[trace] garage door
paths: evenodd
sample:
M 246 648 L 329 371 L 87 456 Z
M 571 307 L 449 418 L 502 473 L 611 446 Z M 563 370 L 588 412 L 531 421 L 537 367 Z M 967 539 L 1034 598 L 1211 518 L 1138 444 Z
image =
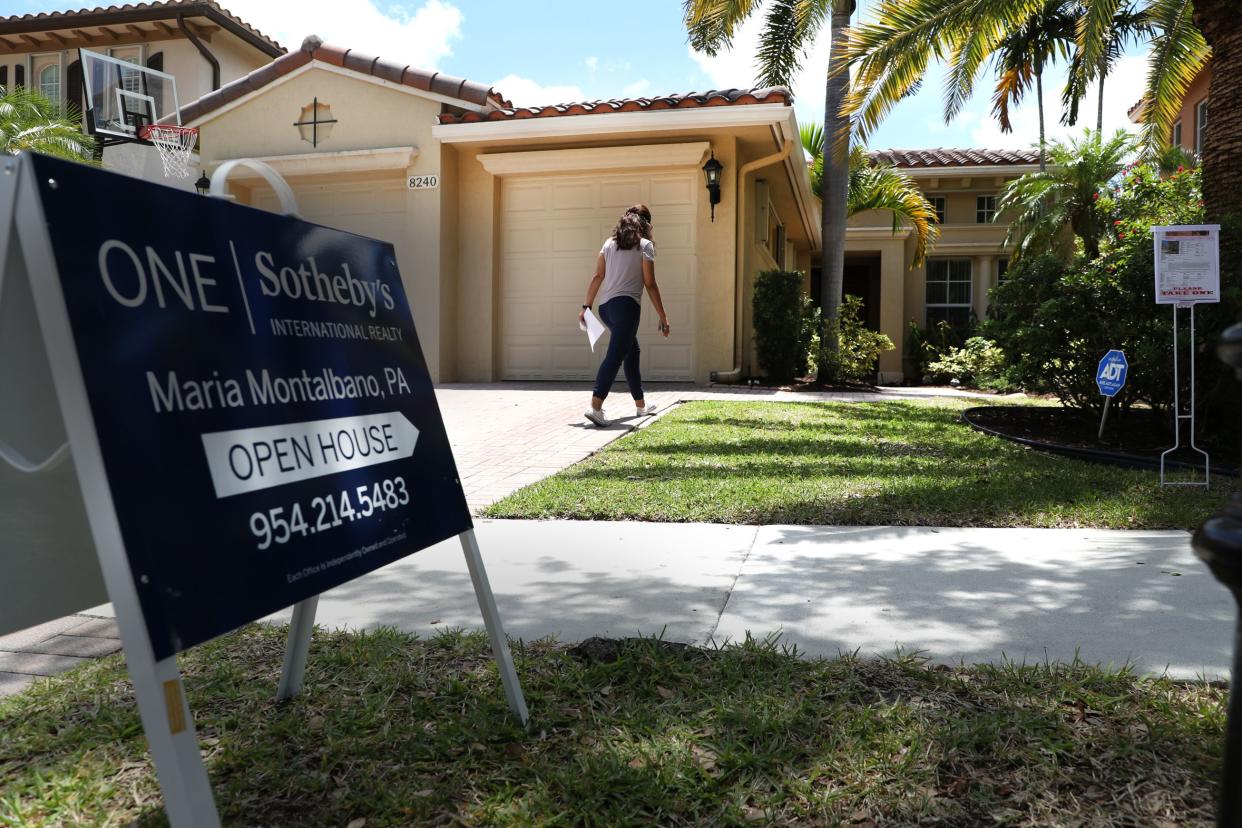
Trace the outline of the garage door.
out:
M 657 316 L 645 296 L 639 339 L 642 349 L 641 365 L 644 379 L 689 381 L 693 378 L 695 261 L 694 252 L 694 174 L 569 176 L 505 179 L 502 185 L 500 289 L 500 373 L 503 379 L 592 380 L 608 340 L 602 340 L 593 355 L 576 321 L 601 246 L 626 208 L 636 202 L 650 205 L 653 215 L 657 279 L 673 331 L 667 341 L 657 333 Z

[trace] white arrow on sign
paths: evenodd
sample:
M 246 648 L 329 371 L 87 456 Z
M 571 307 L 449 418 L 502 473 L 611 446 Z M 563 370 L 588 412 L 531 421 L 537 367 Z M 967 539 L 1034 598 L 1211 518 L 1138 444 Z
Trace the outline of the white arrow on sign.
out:
M 365 467 L 412 456 L 420 432 L 400 411 L 210 433 L 201 436 L 217 499 Z

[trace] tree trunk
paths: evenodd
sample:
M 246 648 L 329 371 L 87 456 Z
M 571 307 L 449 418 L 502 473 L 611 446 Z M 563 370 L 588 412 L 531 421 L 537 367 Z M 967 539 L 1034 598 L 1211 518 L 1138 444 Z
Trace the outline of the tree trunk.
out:
M 1242 219 L 1242 100 L 1236 92 L 1242 85 L 1242 28 L 1233 0 L 1195 0 L 1195 20 L 1212 50 L 1208 117 L 1202 149 L 1203 187 L 1207 221 L 1217 223 L 1229 218 Z M 1230 284 L 1242 284 L 1238 274 L 1242 268 L 1242 242 L 1236 229 L 1234 233 L 1221 233 L 1221 276 L 1230 275 Z
M 1099 77 L 1099 82 L 1097 112 L 1097 133 L 1102 141 L 1103 135 L 1102 130 L 1103 126 L 1104 108 L 1104 90 L 1107 70 L 1105 66 L 1101 66 Z
M 1039 122 L 1039 168 L 1041 173 L 1046 171 L 1046 136 L 1044 103 L 1042 85 L 1042 64 L 1037 63 L 1035 73 Z
M 833 354 L 837 353 L 839 345 L 833 320 L 837 317 L 842 299 L 844 253 L 848 190 L 849 122 L 839 114 L 849 88 L 849 78 L 845 63 L 845 30 L 848 26 L 853 5 L 852 0 L 835 0 L 831 23 L 831 54 L 825 94 L 821 272 L 821 310 L 825 321 L 822 351 Z M 834 380 L 828 360 L 821 359 L 819 381 L 824 382 Z

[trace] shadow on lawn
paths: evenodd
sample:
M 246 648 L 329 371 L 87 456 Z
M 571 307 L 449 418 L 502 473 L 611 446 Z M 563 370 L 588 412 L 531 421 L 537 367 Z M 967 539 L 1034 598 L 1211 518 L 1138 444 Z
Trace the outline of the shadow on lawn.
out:
M 806 662 L 759 644 L 708 652 L 669 647 L 652 640 L 628 642 L 610 663 L 584 662 L 546 643 L 519 648 L 516 654 L 533 717 L 529 733 L 509 719 L 483 637 L 450 635 L 424 642 L 385 632 L 356 637 L 318 632 L 312 647 L 306 693 L 289 704 L 273 704 L 276 631 L 250 629 L 194 650 L 185 658 L 187 685 L 224 824 L 339 825 L 364 817 L 367 825 L 544 824 L 598 825 L 807 823 L 990 824 L 999 816 L 1026 824 L 1153 825 L 1172 813 L 1179 825 L 1209 825 L 1222 717 L 1197 715 L 1196 705 L 1220 705 L 1219 691 L 1144 684 L 1077 666 L 1054 670 L 984 669 L 969 675 L 924 668 L 913 660 Z M 142 825 L 163 825 L 132 701 L 113 661 L 88 668 L 95 676 L 27 692 L 0 720 L 10 738 L 0 748 L 0 807 L 34 807 L 31 794 L 9 796 L 18 781 L 63 794 L 70 781 L 99 776 L 107 789 L 81 813 L 88 821 L 104 813 Z M 116 735 L 98 730 L 91 714 L 101 703 L 115 710 Z

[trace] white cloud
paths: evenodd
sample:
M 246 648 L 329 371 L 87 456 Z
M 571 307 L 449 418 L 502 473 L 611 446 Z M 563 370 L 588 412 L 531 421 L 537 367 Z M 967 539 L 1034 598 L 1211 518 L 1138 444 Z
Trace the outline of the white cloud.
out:
M 599 60 L 598 56 L 590 56 L 584 59 L 584 63 L 591 73 L 593 74 L 597 71 Z
M 531 79 L 511 74 L 493 83 L 493 87 L 519 107 L 541 106 L 584 101 L 587 97 L 577 85 L 542 85 Z
M 688 53 L 713 88 L 747 88 L 756 86 L 756 65 L 754 57 L 757 52 L 758 40 L 764 21 L 763 9 L 761 8 L 735 32 L 732 48 L 721 52 L 715 57 L 696 52 L 688 45 Z M 801 66 L 792 83 L 796 113 L 800 124 L 809 121 L 823 122 L 825 85 L 829 61 L 830 29 L 826 21 L 810 51 L 801 59 Z
M 461 37 L 462 12 L 447 0 L 426 0 L 413 14 L 389 5 L 383 10 L 372 0 L 351 0 L 344 9 L 338 0 L 228 0 L 224 5 L 234 14 L 291 50 L 296 50 L 307 35 L 316 34 L 327 42 L 430 70 L 437 69 L 441 60 L 452 54 L 451 43 Z
M 1136 132 L 1138 127 L 1129 120 L 1127 110 L 1141 98 L 1145 88 L 1147 69 L 1147 55 L 1122 57 L 1106 79 L 1103 124 L 1106 137 L 1118 129 Z M 1003 149 L 1027 148 L 1038 144 L 1039 126 L 1038 108 L 1033 92 L 1010 117 L 1014 128 L 1011 133 L 1003 133 L 988 109 L 978 112 L 978 125 L 970 132 L 973 146 Z M 1081 136 L 1086 128 L 1095 129 L 1097 115 L 1098 85 L 1093 84 L 1080 104 L 1078 124 L 1072 127 L 1061 124 L 1062 107 L 1060 94 L 1065 79 L 1061 71 L 1045 78 L 1045 128 L 1048 141 Z
M 646 79 L 642 79 L 629 84 L 622 88 L 621 97 L 635 98 L 644 96 L 651 88 L 651 83 Z

